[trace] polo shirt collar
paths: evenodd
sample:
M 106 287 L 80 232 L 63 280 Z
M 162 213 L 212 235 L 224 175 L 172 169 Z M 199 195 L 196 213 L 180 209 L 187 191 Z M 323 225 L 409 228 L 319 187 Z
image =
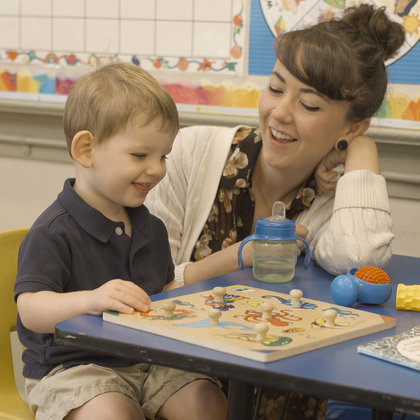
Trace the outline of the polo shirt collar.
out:
M 88 233 L 96 239 L 104 243 L 108 242 L 118 227 L 124 229 L 124 222 L 115 222 L 107 218 L 100 212 L 85 202 L 76 192 L 73 188 L 75 181 L 74 177 L 66 180 L 62 191 L 58 196 L 58 200 L 62 206 L 66 209 L 72 218 Z M 127 208 L 133 228 L 142 230 L 146 236 L 153 237 L 152 229 L 150 221 L 150 214 L 145 206 L 141 206 L 135 209 Z

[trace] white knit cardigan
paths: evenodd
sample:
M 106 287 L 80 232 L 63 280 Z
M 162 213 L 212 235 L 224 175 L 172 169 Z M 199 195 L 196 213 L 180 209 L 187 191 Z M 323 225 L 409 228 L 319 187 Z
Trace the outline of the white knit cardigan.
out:
M 349 268 L 367 265 L 385 266 L 391 257 L 392 227 L 388 195 L 384 178 L 367 170 L 356 170 L 343 175 L 338 182 L 335 197 L 326 194 L 316 197 L 311 207 L 300 214 L 296 221 L 308 229 L 307 241 L 311 248 L 313 259 L 326 270 L 335 275 L 345 273 Z M 216 194 L 228 152 L 234 135 L 238 127 L 233 128 L 206 126 L 193 126 L 180 130 L 167 163 L 167 175 L 148 195 L 145 203 L 151 213 L 161 218 L 167 227 L 172 255 L 175 265 L 175 280 L 182 284 L 185 266 L 190 260 L 193 249 L 207 219 Z

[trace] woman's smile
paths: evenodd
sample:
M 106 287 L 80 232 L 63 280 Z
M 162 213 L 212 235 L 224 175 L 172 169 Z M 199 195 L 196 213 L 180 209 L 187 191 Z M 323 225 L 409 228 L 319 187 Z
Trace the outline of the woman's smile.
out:
M 281 131 L 275 129 L 271 127 L 270 129 L 273 139 L 279 142 L 284 143 L 289 143 L 297 141 L 297 138 L 291 136 Z

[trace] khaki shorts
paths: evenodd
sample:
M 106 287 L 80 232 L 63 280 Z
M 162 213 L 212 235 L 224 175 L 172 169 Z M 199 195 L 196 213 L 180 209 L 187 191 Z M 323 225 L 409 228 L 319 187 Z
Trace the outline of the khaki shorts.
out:
M 207 379 L 218 384 L 216 379 L 203 375 L 162 366 L 140 363 L 127 367 L 110 368 L 93 364 L 76 366 L 65 370 L 62 365 L 56 367 L 40 380 L 30 379 L 25 379 L 25 390 L 29 406 L 36 416 L 36 420 L 55 420 L 62 419 L 72 410 L 81 406 L 96 396 L 108 392 L 119 392 L 139 403 L 145 416 L 149 419 L 155 419 L 158 411 L 170 396 L 187 384 L 197 379 Z

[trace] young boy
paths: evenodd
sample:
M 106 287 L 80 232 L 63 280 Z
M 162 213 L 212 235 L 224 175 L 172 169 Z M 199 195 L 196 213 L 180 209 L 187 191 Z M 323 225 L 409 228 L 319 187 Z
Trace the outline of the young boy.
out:
M 168 419 L 223 419 L 226 413 L 226 399 L 213 379 L 203 375 L 85 352 L 54 344 L 53 335 L 56 322 L 84 314 L 101 315 L 103 311 L 112 310 L 127 313 L 148 310 L 150 302 L 149 295 L 159 292 L 174 279 L 174 271 L 166 230 L 161 220 L 151 215 L 143 204 L 147 194 L 166 174 L 165 162 L 179 127 L 177 110 L 171 97 L 157 81 L 142 69 L 128 63 L 114 63 L 85 75 L 74 84 L 66 103 L 63 123 L 69 151 L 75 163 L 75 179 L 68 179 L 57 199 L 36 221 L 26 236 L 20 248 L 15 294 L 18 308 L 17 328 L 21 341 L 27 348 L 23 355 L 28 403 L 38 419 L 153 419 L 157 416 Z

